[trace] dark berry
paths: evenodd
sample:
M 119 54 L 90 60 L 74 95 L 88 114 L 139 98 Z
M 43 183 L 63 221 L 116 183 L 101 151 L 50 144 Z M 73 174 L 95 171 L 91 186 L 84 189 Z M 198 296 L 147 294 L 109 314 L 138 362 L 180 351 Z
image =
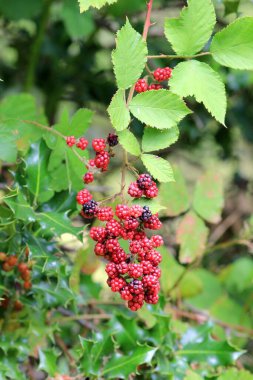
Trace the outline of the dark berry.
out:
M 148 174 L 142 174 L 138 177 L 137 182 L 137 184 L 140 189 L 143 190 L 148 189 L 151 185 L 152 187 L 152 177 Z
M 109 134 L 107 138 L 107 142 L 110 147 L 114 147 L 114 146 L 118 145 L 118 136 L 116 134 L 110 133 Z

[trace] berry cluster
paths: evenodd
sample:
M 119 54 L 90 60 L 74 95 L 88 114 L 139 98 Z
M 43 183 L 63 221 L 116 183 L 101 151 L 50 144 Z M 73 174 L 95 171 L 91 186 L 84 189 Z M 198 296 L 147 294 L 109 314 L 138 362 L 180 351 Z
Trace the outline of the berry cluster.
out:
M 15 287 L 22 282 L 22 286 L 25 291 L 29 290 L 32 286 L 31 279 L 31 272 L 29 264 L 22 261 L 15 255 L 7 255 L 6 253 L 0 252 L 0 262 L 2 271 L 7 272 L 15 272 L 15 279 L 14 283 Z M 10 297 L 5 294 L 0 302 L 0 308 L 4 309 L 8 308 L 11 303 L 12 310 L 17 311 L 22 310 L 23 306 L 20 300 L 17 299 L 12 302 Z M 21 280 L 18 283 L 17 280 Z M 27 254 L 27 248 L 26 251 Z M 29 250 L 28 253 L 29 255 Z
M 85 184 L 93 183 L 94 179 L 94 173 L 98 169 L 101 171 L 106 171 L 110 162 L 111 156 L 113 156 L 111 148 L 118 144 L 118 136 L 110 133 L 106 139 L 101 138 L 92 140 L 92 147 L 96 155 L 94 159 L 90 159 L 87 166 L 88 172 L 84 175 L 83 180 Z M 69 147 L 73 147 L 74 145 L 78 148 L 82 150 L 86 149 L 89 143 L 86 139 L 82 137 L 76 140 L 74 136 L 66 136 L 66 142 Z M 107 145 L 110 147 L 106 152 Z
M 104 226 L 92 227 L 90 231 L 90 236 L 96 243 L 94 251 L 97 256 L 101 256 L 110 262 L 106 266 L 106 272 L 108 275 L 107 283 L 113 292 L 119 292 L 122 299 L 128 302 L 128 307 L 133 311 L 140 309 L 144 303 L 154 304 L 158 302 L 158 293 L 160 288 L 159 279 L 161 272 L 158 266 L 161 261 L 161 254 L 155 249 L 163 244 L 163 238 L 159 235 L 154 235 L 149 239 L 146 234 L 146 229 L 153 230 L 157 230 L 161 228 L 161 223 L 157 214 L 153 215 L 147 206 L 134 205 L 130 207 L 126 204 L 117 204 L 115 211 L 110 207 L 106 207 L 100 208 L 95 201 L 89 199 L 91 195 L 85 192 L 85 199 L 87 202 L 83 207 L 82 213 L 95 216 L 101 221 L 106 222 Z M 128 192 L 137 199 L 143 195 L 150 198 L 157 196 L 158 190 L 151 177 L 147 174 L 142 174 L 138 178 L 134 185 L 138 191 L 136 196 L 132 190 L 133 184 L 130 185 Z M 129 241 L 129 252 L 125 251 L 120 244 L 121 239 Z
M 135 85 L 135 91 L 139 93 L 148 91 L 153 90 L 158 90 L 163 88 L 163 86 L 162 85 L 157 83 L 153 83 L 149 85 L 146 79 L 142 78 L 137 81 Z M 170 79 L 172 74 L 172 69 L 168 67 L 164 68 L 158 68 L 154 71 L 153 75 L 154 79 L 158 82 L 162 82 Z

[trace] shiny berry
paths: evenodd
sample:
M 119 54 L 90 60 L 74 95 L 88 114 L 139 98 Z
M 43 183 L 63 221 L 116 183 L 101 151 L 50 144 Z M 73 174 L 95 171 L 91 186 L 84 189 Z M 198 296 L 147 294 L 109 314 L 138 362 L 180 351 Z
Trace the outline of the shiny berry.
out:
M 83 207 L 82 212 L 82 216 L 89 218 L 94 217 L 96 214 L 98 208 L 98 204 L 94 200 L 90 200 L 90 201 L 84 204 Z
M 107 232 L 105 228 L 101 227 L 92 227 L 90 231 L 90 237 L 95 241 L 99 242 L 103 242 L 107 236 Z
M 133 230 L 137 229 L 139 225 L 139 221 L 135 218 L 133 217 L 129 217 L 125 220 L 124 221 L 124 227 L 128 230 Z
M 117 269 L 120 274 L 126 274 L 128 271 L 129 264 L 128 264 L 124 261 L 122 261 L 122 262 L 116 265 Z
M 147 91 L 148 87 L 148 84 L 146 80 L 144 79 L 140 79 L 136 82 L 135 87 L 135 91 L 139 93 L 141 93 Z
M 146 253 L 145 260 L 146 260 L 150 261 L 154 266 L 160 265 L 158 264 L 162 261 L 162 257 L 161 254 L 157 251 L 153 249 L 152 250 Z
M 159 191 L 157 186 L 155 182 L 152 182 L 152 184 L 148 189 L 144 190 L 144 193 L 147 198 L 153 198 L 157 197 L 158 193 L 158 191 Z
M 117 217 L 120 219 L 127 219 L 130 215 L 130 210 L 129 206 L 128 206 L 124 204 L 118 204 L 116 207 L 116 212 L 115 212 Z
M 85 150 L 87 147 L 89 143 L 88 140 L 84 139 L 86 138 L 81 137 L 76 144 L 77 148 L 82 149 L 80 150 Z
M 152 217 L 146 222 L 144 222 L 144 227 L 148 229 L 155 230 L 159 230 L 162 226 L 162 224 L 157 215 L 152 215 Z
M 120 236 L 121 230 L 121 226 L 119 222 L 113 219 L 106 223 L 106 230 L 111 237 L 116 237 Z
M 130 210 L 130 215 L 136 218 L 140 217 L 142 215 L 143 211 L 143 207 L 139 205 L 133 205 Z
M 106 253 L 107 252 L 105 244 L 98 242 L 95 246 L 94 251 L 96 255 L 100 256 L 104 256 Z
M 142 174 L 138 177 L 137 182 L 137 184 L 139 188 L 143 190 L 148 189 L 151 185 L 152 187 L 152 177 L 148 174 Z
M 133 298 L 133 296 L 130 291 L 128 287 L 129 286 L 125 286 L 124 288 L 120 290 L 120 294 L 122 299 L 126 301 L 131 301 Z
M 129 187 L 128 189 L 128 193 L 131 197 L 135 198 L 139 198 L 142 197 L 143 193 L 143 190 L 141 190 L 136 182 L 132 182 Z
M 149 220 L 152 216 L 152 214 L 148 206 L 144 206 L 143 208 L 143 212 L 140 218 L 141 221 L 145 221 L 144 222 Z
M 76 198 L 78 203 L 82 205 L 83 205 L 91 200 L 93 196 L 90 193 L 87 189 L 82 189 L 84 190 L 79 191 Z
M 114 147 L 114 146 L 118 145 L 118 136 L 116 134 L 110 133 L 109 134 L 107 138 L 107 142 L 110 147 Z
M 132 294 L 136 294 L 137 295 L 141 293 L 143 293 L 143 286 L 142 281 L 136 279 L 134 280 L 133 281 L 129 283 L 129 289 Z
M 126 285 L 126 281 L 122 278 L 118 277 L 111 279 L 111 289 L 113 292 L 117 292 L 121 290 Z
M 88 172 L 84 175 L 83 179 L 84 183 L 88 184 L 93 182 L 94 181 L 94 177 L 93 173 L 89 172 Z
M 158 235 L 155 235 L 150 238 L 152 239 L 150 239 L 154 248 L 157 248 L 163 245 L 164 243 L 162 236 Z
M 100 153 L 97 153 L 95 159 L 94 158 L 95 166 L 98 168 L 103 169 L 107 169 L 108 166 L 110 161 L 110 156 L 108 152 L 104 151 Z
M 106 266 L 105 270 L 109 277 L 112 278 L 116 278 L 118 275 L 118 271 L 116 265 L 117 264 L 112 263 L 108 263 Z
M 66 139 L 66 144 L 70 147 L 74 146 L 76 144 L 76 140 L 74 136 L 68 136 Z
M 140 264 L 132 263 L 133 264 L 129 264 L 128 269 L 129 278 L 130 277 L 136 279 L 142 276 L 143 274 L 143 269 L 141 265 Z
M 153 90 L 158 90 L 164 88 L 159 84 L 152 84 L 148 86 L 148 91 Z
M 106 148 L 106 141 L 107 140 L 99 138 L 101 139 L 93 139 L 92 142 L 92 146 L 95 152 L 103 152 Z

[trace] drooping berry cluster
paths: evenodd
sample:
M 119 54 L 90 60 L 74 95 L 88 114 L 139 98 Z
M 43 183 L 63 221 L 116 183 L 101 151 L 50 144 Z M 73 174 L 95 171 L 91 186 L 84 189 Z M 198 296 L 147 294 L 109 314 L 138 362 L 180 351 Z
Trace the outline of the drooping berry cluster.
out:
M 32 286 L 31 279 L 31 271 L 29 263 L 25 263 L 25 262 L 20 260 L 16 255 L 7 255 L 6 253 L 0 252 L 0 267 L 2 271 L 7 272 L 12 272 L 13 270 L 15 276 L 13 286 L 17 287 L 18 286 L 22 285 L 23 289 L 26 291 L 30 290 Z M 4 294 L 0 303 L 0 310 L 1 308 L 5 309 L 8 308 L 11 301 L 11 298 L 6 294 Z M 20 300 L 16 299 L 12 304 L 13 310 L 18 311 L 22 310 L 23 306 Z M 26 251 L 27 254 L 27 248 Z M 29 250 L 28 253 L 29 255 Z
M 114 134 L 110 133 L 106 139 L 101 138 L 92 140 L 92 147 L 96 155 L 94 159 L 90 159 L 87 166 L 88 172 L 83 176 L 83 180 L 85 184 L 93 183 L 94 179 L 94 173 L 98 171 L 107 171 L 108 167 L 112 155 L 111 148 L 118 144 L 118 136 Z M 76 140 L 74 136 L 69 136 L 66 138 L 66 142 L 69 147 L 73 147 L 75 144 L 77 148 L 82 150 L 86 149 L 89 143 L 86 139 L 82 137 Z M 108 144 L 109 147 L 108 152 L 106 149 Z
M 108 275 L 107 283 L 113 292 L 118 292 L 123 300 L 128 301 L 128 306 L 131 310 L 135 311 L 141 308 L 145 302 L 150 304 L 154 304 L 158 302 L 158 293 L 160 288 L 159 279 L 161 273 L 158 266 L 161 261 L 161 254 L 155 249 L 163 244 L 163 238 L 159 235 L 154 235 L 149 239 L 146 234 L 146 229 L 152 230 L 156 230 L 160 229 L 162 224 L 159 219 L 157 214 L 153 215 L 147 206 L 143 207 L 139 205 L 128 206 L 127 204 L 117 204 L 115 211 L 110 207 L 106 207 L 100 208 L 97 204 L 94 215 L 100 220 L 106 222 L 104 226 L 92 227 L 90 231 L 90 236 L 96 243 L 94 251 L 97 256 L 101 256 L 110 262 L 106 266 L 106 272 Z M 150 197 L 156 196 L 158 192 L 156 185 L 148 174 L 141 174 L 134 184 L 139 192 L 137 198 L 143 195 Z M 120 243 L 121 239 L 129 241 L 129 252 L 127 252 L 121 247 Z M 132 183 L 129 188 L 130 194 L 133 186 Z M 87 202 L 95 202 L 90 200 Z
M 128 192 L 129 195 L 134 198 L 141 198 L 143 195 L 147 198 L 153 198 L 157 197 L 158 193 L 158 189 L 155 182 L 154 182 L 149 174 L 144 174 L 140 175 L 136 182 L 132 182 L 129 187 Z
M 154 83 L 148 84 L 147 80 L 143 78 L 141 78 L 136 82 L 135 87 L 135 91 L 139 93 L 148 91 L 153 90 L 158 90 L 163 88 L 163 86 L 162 85 L 158 83 Z M 154 71 L 153 76 L 155 81 L 160 82 L 166 81 L 170 79 L 172 75 L 172 70 L 169 66 L 164 68 L 158 68 Z

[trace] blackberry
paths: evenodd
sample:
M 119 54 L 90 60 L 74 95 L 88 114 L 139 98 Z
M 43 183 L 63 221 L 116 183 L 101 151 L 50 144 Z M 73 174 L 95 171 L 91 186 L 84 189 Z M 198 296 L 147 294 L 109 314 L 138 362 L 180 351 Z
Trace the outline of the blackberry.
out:
M 94 200 L 90 200 L 90 201 L 84 204 L 83 207 L 82 212 L 83 210 L 83 216 L 86 217 L 91 217 L 95 216 L 97 210 L 98 204 Z
M 144 210 L 140 218 L 141 221 L 146 222 L 152 217 L 152 214 L 148 206 L 144 206 L 143 209 Z
M 111 133 L 110 132 L 107 138 L 107 142 L 110 147 L 114 147 L 114 146 L 118 145 L 118 135 Z
M 139 188 L 139 189 L 144 190 L 148 189 L 152 184 L 153 180 L 152 182 L 152 177 L 148 174 L 142 174 L 138 177 L 137 182 L 137 184 Z

